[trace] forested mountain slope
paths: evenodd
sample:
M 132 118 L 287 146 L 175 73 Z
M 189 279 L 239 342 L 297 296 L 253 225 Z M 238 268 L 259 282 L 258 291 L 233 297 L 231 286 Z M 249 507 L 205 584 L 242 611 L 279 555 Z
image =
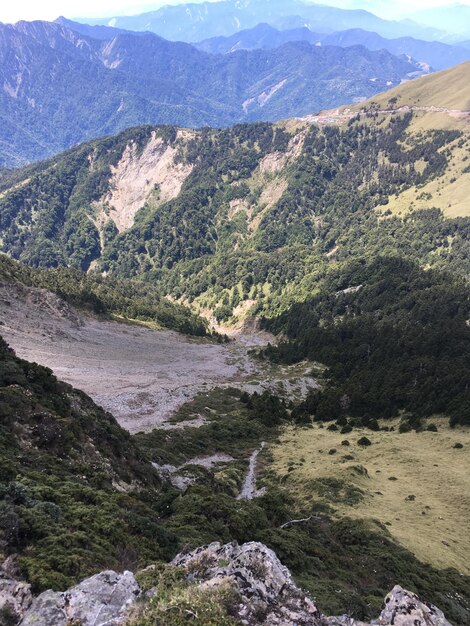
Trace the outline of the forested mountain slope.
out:
M 318 294 L 302 303 L 296 304 L 278 318 L 264 321 L 271 331 L 284 334 L 290 341 L 266 352 L 269 357 L 284 362 L 295 362 L 306 357 L 317 360 L 329 366 L 329 385 L 307 402 L 299 412 L 326 420 L 348 415 L 361 419 L 364 425 L 375 424 L 377 419 L 401 415 L 406 428 L 417 427 L 422 417 L 433 415 L 451 415 L 451 425 L 461 424 L 470 425 L 470 396 L 467 382 L 470 377 L 470 329 L 468 323 L 470 315 L 470 289 L 467 281 L 457 279 L 450 274 L 431 270 L 424 271 L 417 266 L 397 258 L 382 257 L 369 262 L 362 259 L 331 270 L 318 285 Z
M 78 33 L 61 24 L 42 22 L 20 22 L 14 25 L 0 25 L 0 79 L 3 86 L 0 92 L 0 166 L 9 167 L 44 158 L 82 141 L 117 132 L 129 127 L 147 123 L 174 124 L 180 126 L 224 126 L 243 121 L 274 120 L 310 113 L 320 109 L 363 99 L 399 83 L 418 69 L 415 63 L 395 57 L 386 51 L 372 52 L 359 46 L 346 49 L 331 46 L 320 49 L 301 42 L 288 43 L 280 49 L 243 52 L 230 56 L 209 55 L 187 44 L 167 41 L 151 33 L 132 33 L 109 29 L 94 31 L 89 27 L 90 36 Z
M 411 203 L 400 217 L 387 210 L 388 203 L 408 190 L 422 188 L 448 173 L 449 164 L 457 153 L 464 169 L 469 149 L 469 133 L 458 119 L 455 128 L 421 130 L 419 113 L 400 112 L 393 114 L 368 113 L 341 127 L 292 122 L 274 127 L 268 124 L 240 126 L 225 130 L 182 131 L 172 128 L 145 127 L 84 145 L 54 159 L 5 179 L 0 205 L 3 251 L 28 264 L 42 266 L 71 265 L 85 269 L 96 267 L 122 277 L 141 276 L 154 280 L 168 293 L 214 311 L 222 320 L 258 301 L 264 311 L 277 311 L 293 299 L 308 294 L 319 274 L 332 263 L 379 254 L 400 254 L 423 265 L 449 269 L 464 275 L 468 270 L 468 218 L 447 219 L 434 206 L 433 196 L 422 197 L 422 209 L 414 211 Z M 462 181 L 468 181 L 469 172 L 462 172 Z
M 97 273 L 84 273 L 77 269 L 63 267 L 43 269 L 32 268 L 12 260 L 5 255 L 0 255 L 0 283 L 10 285 L 14 291 L 15 286 L 28 287 L 55 294 L 74 307 L 100 316 L 104 319 L 114 317 L 151 324 L 152 326 L 174 330 L 190 335 L 203 336 L 208 333 L 206 321 L 192 313 L 188 308 L 164 298 L 155 287 L 145 285 L 140 281 L 101 276 Z
M 438 111 L 421 98 L 415 110 L 401 107 L 402 101 L 411 102 L 412 85 L 405 85 L 383 105 L 369 101 L 358 113 L 325 115 L 319 125 L 300 120 L 276 124 L 239 125 L 229 129 L 178 130 L 172 127 L 140 127 L 113 137 L 84 144 L 51 160 L 2 177 L 0 204 L 3 251 L 32 266 L 70 265 L 83 270 L 96 269 L 121 278 L 138 277 L 155 285 L 162 295 L 170 295 L 216 321 L 234 323 L 251 313 L 273 320 L 297 302 L 312 299 L 338 271 L 340 276 L 355 259 L 400 258 L 404 261 L 403 285 L 416 283 L 416 300 L 426 280 L 444 302 L 454 302 L 460 316 L 447 340 L 440 320 L 429 326 L 429 343 L 410 344 L 402 349 L 422 372 L 423 380 L 432 380 L 436 370 L 451 372 L 449 379 L 443 374 L 440 382 L 460 400 L 454 408 L 449 396 L 442 392 L 443 404 L 429 400 L 428 405 L 407 388 L 408 374 L 401 370 L 400 399 L 390 399 L 391 414 L 403 409 L 418 412 L 418 406 L 452 415 L 456 422 L 467 420 L 458 380 L 450 383 L 454 371 L 467 371 L 468 363 L 455 361 L 466 338 L 462 326 L 467 304 L 465 284 L 454 283 L 452 294 L 441 293 L 442 271 L 467 280 L 470 267 L 470 223 L 467 204 L 453 197 L 448 190 L 466 190 L 469 185 L 470 135 L 466 113 Z M 439 102 L 448 102 L 454 92 L 461 93 L 454 105 L 464 104 L 468 64 L 420 81 L 420 93 L 428 93 L 427 80 L 442 84 Z M 367 370 L 357 364 L 363 339 L 355 337 L 340 361 L 350 360 L 349 379 L 360 387 L 368 379 Z M 384 328 L 362 304 L 356 303 L 364 329 L 377 339 L 377 358 L 383 362 Z M 382 382 L 371 393 L 370 415 L 384 410 L 379 395 L 388 393 Z M 405 335 L 399 307 L 390 317 L 390 336 Z M 315 335 L 315 344 L 328 352 L 338 339 L 332 334 L 325 337 Z M 300 337 L 299 354 L 312 357 L 308 339 Z M 384 303 L 372 306 L 383 315 L 386 300 L 396 297 L 386 291 Z M 436 343 L 446 342 L 453 356 L 435 349 Z M 284 322 L 273 322 L 273 328 L 286 333 Z M 419 273 L 432 267 L 437 273 Z

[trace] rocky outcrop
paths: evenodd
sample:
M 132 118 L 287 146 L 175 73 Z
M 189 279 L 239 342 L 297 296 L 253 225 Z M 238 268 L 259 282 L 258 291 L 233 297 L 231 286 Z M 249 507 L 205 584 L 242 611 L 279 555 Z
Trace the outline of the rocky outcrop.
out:
M 183 567 L 204 586 L 211 587 L 231 583 L 240 594 L 241 601 L 239 607 L 238 616 L 242 623 L 253 625 L 259 623 L 259 615 L 265 615 L 262 623 L 270 626 L 319 624 L 320 613 L 315 605 L 295 584 L 288 569 L 282 565 L 274 552 L 261 543 L 249 542 L 240 546 L 236 543 L 227 544 L 222 546 L 217 542 L 187 554 L 178 555 L 172 563 L 177 566 Z
M 381 614 L 379 619 L 374 622 L 378 626 L 386 625 L 401 626 L 451 626 L 440 609 L 432 605 L 421 602 L 417 595 L 405 590 L 397 584 L 385 599 L 385 607 Z
M 322 615 L 314 603 L 295 583 L 288 569 L 282 565 L 274 552 L 261 543 L 251 542 L 240 545 L 235 542 L 228 544 L 213 543 L 190 552 L 178 555 L 170 564 L 185 569 L 187 580 L 199 586 L 201 590 L 214 590 L 232 587 L 236 593 L 237 603 L 234 617 L 242 626 L 452 626 L 437 607 L 423 602 L 414 594 L 397 585 L 385 598 L 385 606 L 378 619 L 366 624 L 347 615 L 328 617 Z M 106 571 L 89 578 L 65 592 L 46 591 L 32 601 L 28 585 L 6 578 L 0 580 L 0 624 L 2 624 L 2 610 L 6 607 L 21 619 L 19 626 L 69 626 L 74 623 L 83 626 L 123 626 L 128 623 L 129 610 L 139 597 L 145 602 L 155 590 L 143 594 L 131 572 L 118 573 Z
M 129 571 L 119 575 L 113 571 L 104 571 L 83 581 L 78 585 L 65 592 L 46 591 L 37 597 L 23 616 L 20 626 L 68 626 L 72 623 L 82 626 L 116 626 L 124 623 L 124 616 L 127 610 L 140 594 L 140 589 L 133 574 Z
M 189 575 L 200 581 L 203 586 L 212 587 L 229 583 L 238 591 L 241 599 L 238 614 L 241 624 L 252 626 L 332 626 L 451 626 L 440 610 L 432 605 L 424 603 L 414 594 L 396 585 L 385 600 L 385 607 L 380 616 L 369 625 L 354 619 L 347 615 L 330 617 L 322 616 L 316 606 L 294 582 L 287 568 L 282 565 L 274 552 L 261 543 L 251 542 L 240 546 L 236 543 L 222 545 L 214 543 L 189 553 L 179 555 L 174 559 L 173 564 L 185 568 Z M 260 614 L 264 616 L 262 622 L 258 621 Z

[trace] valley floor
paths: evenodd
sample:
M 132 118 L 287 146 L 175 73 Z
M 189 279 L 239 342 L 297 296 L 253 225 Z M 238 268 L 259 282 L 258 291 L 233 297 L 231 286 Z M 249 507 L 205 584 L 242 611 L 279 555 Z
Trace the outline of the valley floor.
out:
M 132 433 L 168 426 L 167 421 L 181 406 L 199 393 L 215 387 L 236 386 L 251 392 L 261 392 L 268 387 L 279 393 L 285 388 L 290 395 L 303 395 L 315 382 L 311 377 L 296 374 L 296 382 L 290 382 L 293 368 L 270 368 L 248 356 L 249 335 L 244 335 L 243 342 L 219 344 L 209 340 L 191 338 L 172 331 L 151 329 L 141 324 L 131 324 L 110 320 L 103 320 L 70 307 L 55 295 L 47 291 L 10 284 L 0 285 L 0 304 L 1 334 L 21 358 L 37 362 L 52 369 L 58 378 L 86 392 L 100 405 L 113 414 L 122 426 Z

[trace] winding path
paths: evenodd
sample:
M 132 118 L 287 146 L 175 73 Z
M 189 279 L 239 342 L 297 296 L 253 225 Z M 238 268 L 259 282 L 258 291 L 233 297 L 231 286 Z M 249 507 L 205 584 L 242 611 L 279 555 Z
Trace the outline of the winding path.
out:
M 264 490 L 256 490 L 256 472 L 258 456 L 265 446 L 265 442 L 262 442 L 260 448 L 253 452 L 250 458 L 248 472 L 239 495 L 237 497 L 238 500 L 250 500 L 262 494 Z

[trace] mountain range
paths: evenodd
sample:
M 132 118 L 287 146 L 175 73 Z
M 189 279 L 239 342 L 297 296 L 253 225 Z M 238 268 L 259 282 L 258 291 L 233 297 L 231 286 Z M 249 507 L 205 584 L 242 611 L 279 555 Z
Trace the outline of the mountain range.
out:
M 410 17 L 422 24 L 431 28 L 438 28 L 446 31 L 452 34 L 450 38 L 454 41 L 459 41 L 459 39 L 468 39 L 470 35 L 470 7 L 468 4 L 454 3 L 449 5 L 425 8 L 411 14 Z
M 454 221 L 452 250 L 443 245 L 442 238 L 452 222 L 438 217 L 439 211 L 451 218 L 468 219 L 469 175 L 464 156 L 468 148 L 469 82 L 470 62 L 405 84 L 367 103 L 275 125 L 261 123 L 217 130 L 146 126 L 79 146 L 50 160 L 3 177 L 0 207 L 3 252 L 34 266 L 71 264 L 84 270 L 97 265 L 103 270 L 124 277 L 157 275 L 173 297 L 198 298 L 199 306 L 214 309 L 224 303 L 224 288 L 232 289 L 246 271 L 246 258 L 262 273 L 254 280 L 259 289 L 273 272 L 271 294 L 282 293 L 284 277 L 278 273 L 283 262 L 306 268 L 314 253 L 322 260 L 333 254 L 335 259 L 360 254 L 361 246 L 394 249 L 401 244 L 396 229 L 415 230 L 414 238 L 429 225 L 426 210 L 432 211 L 440 234 L 430 248 L 419 246 L 413 260 L 432 264 L 439 248 L 440 264 L 463 265 L 466 251 L 464 222 Z M 417 217 L 404 225 L 400 216 L 416 210 Z M 367 120 L 378 116 L 383 115 L 368 131 Z M 346 218 L 351 204 L 355 206 L 354 219 Z M 207 278 L 211 273 L 217 276 L 216 289 Z M 380 171 L 378 179 L 369 172 Z
M 465 47 L 443 43 L 448 24 L 421 27 L 412 21 L 386 22 L 365 11 L 344 11 L 293 0 L 228 1 L 163 8 L 153 14 L 86 25 L 65 19 L 0 26 L 0 625 L 166 626 L 383 625 L 469 626 L 470 620 L 470 498 L 470 64 Z M 166 37 L 200 38 L 199 44 L 168 40 L 147 29 L 163 30 Z
M 428 41 L 420 40 L 410 37 L 402 37 L 394 39 L 387 39 L 375 33 L 359 29 L 349 29 L 328 34 L 312 32 L 308 27 L 280 31 L 267 24 L 258 24 L 251 29 L 238 32 L 228 37 L 218 37 L 207 39 L 194 45 L 205 52 L 226 54 L 239 50 L 266 49 L 275 48 L 291 41 L 306 41 L 314 45 L 323 45 L 347 47 L 361 45 L 370 50 L 379 50 L 384 49 L 397 56 L 404 55 L 431 67 L 435 70 L 444 69 L 463 62 L 470 58 L 470 51 L 462 45 L 451 45 L 436 41 Z
M 412 76 L 421 69 L 415 62 L 395 57 L 385 50 L 370 51 L 360 45 L 347 48 L 330 46 L 316 47 L 304 42 L 290 42 L 277 49 L 244 51 L 229 56 L 210 55 L 187 44 L 167 41 L 151 33 L 138 34 L 112 31 L 112 38 L 103 39 L 104 31 L 95 39 L 61 25 L 45 22 L 20 22 L 15 25 L 0 25 L 0 79 L 3 86 L 0 92 L 0 145 L 2 154 L 0 166 L 9 167 L 49 156 L 82 141 L 146 123 L 174 124 L 181 126 L 222 126 L 256 120 L 273 120 L 297 116 L 367 98 Z
M 353 28 L 359 28 L 378 33 L 385 37 L 411 36 L 431 40 L 445 36 L 445 30 L 438 26 L 429 27 L 423 26 L 411 20 L 399 21 L 384 20 L 365 10 L 350 10 L 295 0 L 225 0 L 216 2 L 206 2 L 164 6 L 155 11 L 132 16 L 118 16 L 101 19 L 88 18 L 78 20 L 88 24 L 106 25 L 129 30 L 142 31 L 151 31 L 167 39 L 194 42 L 210 37 L 229 36 L 242 29 L 251 28 L 262 22 L 266 22 L 273 26 L 282 30 L 307 26 L 311 31 L 326 33 Z

